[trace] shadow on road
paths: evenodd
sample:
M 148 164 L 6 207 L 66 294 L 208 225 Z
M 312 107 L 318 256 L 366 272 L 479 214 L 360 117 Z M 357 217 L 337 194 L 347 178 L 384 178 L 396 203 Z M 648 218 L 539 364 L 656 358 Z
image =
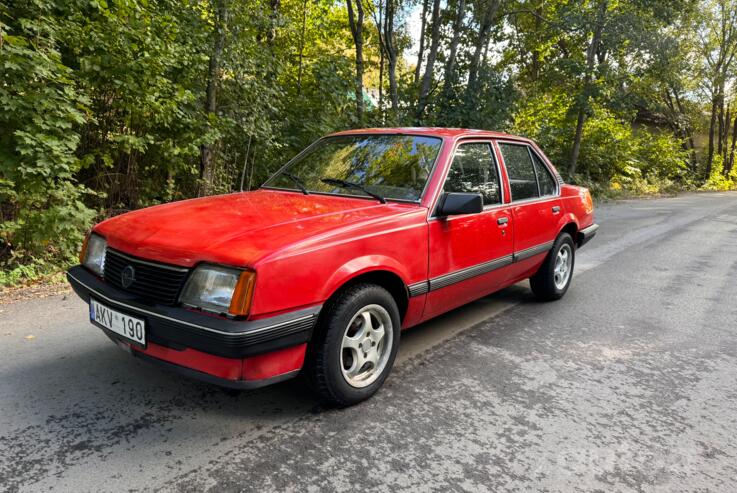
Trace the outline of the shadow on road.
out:
M 327 411 L 313 395 L 302 377 L 269 387 L 248 391 L 233 391 L 187 378 L 133 358 L 110 342 L 91 325 L 88 338 L 76 344 L 64 344 L 52 351 L 39 352 L 37 358 L 29 358 L 5 373 L 2 385 L 3 393 L 12 397 L 12 410 L 5 418 L 5 430 L 12 430 L 0 438 L 0 478 L 28 478 L 58 474 L 70 465 L 84 463 L 84 459 L 93 456 L 103 460 L 123 454 L 135 447 L 137 455 L 156 454 L 203 443 L 213 446 L 230 439 L 254 436 L 304 416 Z M 404 332 L 397 363 L 400 367 L 408 361 L 492 316 L 516 304 L 531 301 L 532 297 L 526 285 L 517 285 L 458 309 Z

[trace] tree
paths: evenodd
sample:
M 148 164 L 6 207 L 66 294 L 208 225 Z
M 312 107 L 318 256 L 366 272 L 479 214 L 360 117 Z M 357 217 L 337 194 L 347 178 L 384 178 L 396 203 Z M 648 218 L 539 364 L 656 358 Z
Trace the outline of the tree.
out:
M 433 0 L 433 8 L 431 18 L 432 25 L 431 34 L 431 42 L 430 49 L 428 53 L 426 67 L 421 83 L 418 100 L 415 112 L 415 123 L 419 125 L 421 122 L 427 105 L 433 77 L 434 67 L 439 47 L 441 22 L 440 15 L 440 0 Z
M 452 32 L 453 32 L 445 66 L 444 75 L 443 95 L 446 100 L 450 98 L 455 81 L 456 59 L 463 26 L 463 21 L 465 14 L 465 0 L 457 0 L 456 10 L 456 14 L 453 25 Z
M 369 124 L 461 126 L 505 130 L 535 138 L 558 166 L 595 193 L 673 191 L 680 187 L 737 188 L 734 164 L 737 147 L 737 0 L 435 0 L 422 0 L 418 60 L 407 58 L 409 2 L 398 0 L 348 0 L 346 6 L 327 0 L 172 0 L 108 2 L 83 0 L 0 2 L 0 286 L 8 279 L 40 274 L 72 260 L 90 220 L 172 200 L 259 186 L 276 168 L 317 138 L 332 131 Z M 379 88 L 379 110 L 364 102 Z
M 574 177 L 576 172 L 580 150 L 583 128 L 589 103 L 589 96 L 597 54 L 601 54 L 600 45 L 606 19 L 606 15 L 608 3 L 608 0 L 600 0 L 598 6 L 591 31 L 590 40 L 586 52 L 586 65 L 584 74 L 583 91 L 579 105 L 575 130 L 568 172 L 569 177 Z M 604 56 L 600 56 L 600 61 Z
M 354 80 L 355 86 L 356 122 L 360 125 L 363 120 L 364 107 L 363 96 L 363 75 L 364 71 L 363 60 L 363 34 L 364 10 L 362 0 L 346 0 L 349 24 L 355 47 L 355 75 Z
M 396 71 L 399 52 L 395 32 L 395 19 L 398 0 L 386 0 L 386 14 L 384 17 L 383 38 L 383 43 L 388 61 L 388 73 L 390 89 L 390 94 L 393 119 L 396 119 L 396 115 L 399 107 L 397 78 Z
M 708 147 L 705 171 L 705 176 L 710 177 L 715 151 L 715 138 L 718 142 L 717 153 L 721 155 L 722 151 L 724 134 L 724 111 L 727 83 L 733 69 L 733 65 L 737 51 L 737 3 L 733 0 L 711 0 L 706 2 L 703 12 L 704 18 L 699 33 L 701 44 L 701 53 L 704 64 L 702 69 L 703 73 L 704 89 L 710 98 L 710 117 L 708 135 Z
M 214 0 L 217 2 L 213 5 L 214 21 L 214 28 L 212 48 L 209 59 L 205 99 L 205 109 L 209 120 L 215 120 L 217 109 L 217 94 L 219 85 L 221 60 L 225 44 L 227 26 L 228 8 L 226 0 Z M 200 172 L 200 178 L 201 182 L 200 195 L 207 195 L 212 188 L 213 176 L 213 152 L 211 143 L 206 142 L 201 145 Z
M 482 52 L 488 43 L 491 30 L 494 24 L 496 14 L 500 4 L 500 0 L 482 0 L 478 7 L 480 15 L 479 28 L 476 34 L 473 49 L 473 54 L 470 62 L 466 96 L 466 100 L 471 100 L 474 96 L 476 92 Z
M 416 85 L 419 83 L 424 55 L 426 32 L 426 27 L 427 13 L 429 6 L 429 0 L 423 0 L 421 15 L 421 24 L 419 36 L 418 54 L 414 72 L 414 84 Z

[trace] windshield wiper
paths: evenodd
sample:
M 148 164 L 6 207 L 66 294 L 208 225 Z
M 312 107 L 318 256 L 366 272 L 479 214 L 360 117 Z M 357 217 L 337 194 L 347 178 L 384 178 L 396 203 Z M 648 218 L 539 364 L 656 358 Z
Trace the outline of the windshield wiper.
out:
M 382 204 L 386 204 L 386 199 L 382 196 L 368 190 L 363 186 L 359 184 L 339 179 L 333 178 L 322 178 L 320 181 L 329 185 L 334 185 L 346 188 L 356 189 L 362 191 L 368 195 L 379 200 Z
M 293 181 L 296 186 L 301 190 L 303 194 L 308 195 L 309 195 L 309 193 L 306 187 L 300 178 L 291 173 L 283 170 L 281 174 L 287 177 Z

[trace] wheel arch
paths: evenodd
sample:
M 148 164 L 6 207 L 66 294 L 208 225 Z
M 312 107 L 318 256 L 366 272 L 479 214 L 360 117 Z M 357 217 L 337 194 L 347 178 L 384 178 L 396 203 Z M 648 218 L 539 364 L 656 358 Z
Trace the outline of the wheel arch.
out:
M 579 233 L 579 229 L 577 221 L 572 217 L 568 217 L 563 223 L 562 227 L 559 228 L 559 235 L 564 232 L 570 235 L 577 248 L 580 244 Z
M 377 285 L 387 290 L 395 300 L 400 314 L 400 320 L 404 321 L 409 302 L 409 293 L 407 285 L 399 269 L 387 262 L 383 264 L 365 265 L 361 268 L 353 269 L 349 267 L 339 270 L 327 284 L 329 288 L 324 298 L 326 306 L 342 291 L 354 285 L 364 283 Z

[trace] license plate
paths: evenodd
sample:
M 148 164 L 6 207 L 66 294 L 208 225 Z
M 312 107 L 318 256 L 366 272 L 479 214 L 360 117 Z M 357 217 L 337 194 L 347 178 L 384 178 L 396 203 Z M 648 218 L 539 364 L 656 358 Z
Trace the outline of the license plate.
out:
M 136 318 L 112 309 L 100 303 L 93 299 L 90 299 L 90 320 L 132 342 L 145 346 L 146 342 L 145 323 L 143 319 Z

